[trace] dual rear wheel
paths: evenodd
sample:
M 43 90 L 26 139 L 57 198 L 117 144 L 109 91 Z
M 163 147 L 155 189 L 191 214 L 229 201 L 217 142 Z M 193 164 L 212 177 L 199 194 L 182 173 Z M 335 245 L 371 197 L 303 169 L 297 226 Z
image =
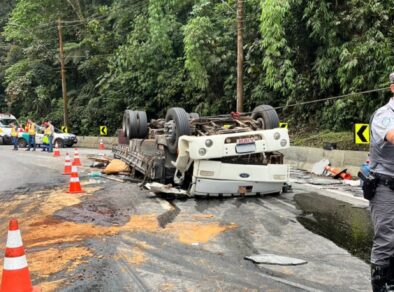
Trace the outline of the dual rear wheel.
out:
M 148 125 L 147 116 L 145 111 L 138 111 L 126 110 L 123 117 L 122 128 L 123 133 L 126 138 L 131 139 L 136 138 L 143 139 L 147 137 L 149 132 Z

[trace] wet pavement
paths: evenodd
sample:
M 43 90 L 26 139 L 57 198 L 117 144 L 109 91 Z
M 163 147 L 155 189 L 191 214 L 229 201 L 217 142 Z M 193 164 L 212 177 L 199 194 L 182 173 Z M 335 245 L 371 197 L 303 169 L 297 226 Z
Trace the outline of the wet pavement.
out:
M 299 201 L 310 201 L 314 197 L 305 197 L 309 192 L 296 188 L 295 192 L 277 197 L 236 198 L 221 200 L 216 199 L 166 200 L 139 188 L 137 184 L 116 182 L 103 179 L 97 184 L 90 184 L 87 178 L 88 168 L 80 168 L 81 179 L 87 194 L 79 195 L 66 194 L 67 178 L 61 175 L 64 159 L 48 157 L 46 153 L 20 153 L 20 157 L 14 158 L 4 147 L 0 147 L 1 173 L 8 172 L 5 176 L 1 175 L 0 208 L 0 246 L 4 249 L 8 219 L 15 216 L 19 219 L 33 282 L 40 285 L 44 291 L 258 291 L 370 291 L 369 280 L 369 265 L 332 241 L 306 229 L 299 221 L 300 216 L 313 214 L 312 210 L 305 212 L 297 208 L 295 198 Z M 256 265 L 243 257 L 259 253 L 267 253 L 298 258 L 309 262 L 301 266 Z M 22 176 L 32 169 L 41 175 L 29 176 L 15 184 L 9 181 L 13 175 Z M 86 156 L 91 150 L 80 150 L 83 165 L 89 165 Z M 20 162 L 27 165 L 22 168 L 17 166 Z

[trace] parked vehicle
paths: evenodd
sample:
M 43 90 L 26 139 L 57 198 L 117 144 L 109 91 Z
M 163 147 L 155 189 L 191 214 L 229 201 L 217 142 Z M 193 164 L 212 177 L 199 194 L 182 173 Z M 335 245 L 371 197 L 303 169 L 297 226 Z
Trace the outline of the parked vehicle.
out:
M 13 123 L 17 125 L 19 125 L 19 124 L 17 120 L 12 114 L 4 113 L 0 113 L 0 145 L 3 144 L 11 144 L 11 123 Z
M 271 106 L 262 105 L 255 108 L 251 116 L 245 115 L 227 115 L 212 117 L 200 117 L 194 113 L 188 114 L 183 108 L 172 108 L 168 110 L 165 119 L 151 120 L 148 125 L 146 113 L 142 111 L 125 110 L 121 132 L 129 139 L 129 144 L 117 145 L 113 147 L 114 156 L 124 161 L 130 165 L 133 176 L 142 176 L 151 190 L 155 192 L 173 193 L 189 196 L 241 196 L 267 194 L 279 194 L 286 188 L 289 177 L 289 166 L 283 163 L 283 154 L 278 152 L 289 147 L 289 138 L 287 129 L 279 128 L 279 119 L 277 113 Z
M 70 147 L 71 147 L 78 142 L 76 135 L 61 132 L 59 129 L 55 128 L 55 132 L 53 142 L 54 146 L 57 142 L 59 148 Z M 29 138 L 29 134 L 25 132 L 21 132 L 23 133 L 19 133 L 18 143 L 19 147 L 24 148 L 27 146 Z M 44 132 L 44 128 L 37 125 L 36 143 L 39 147 L 43 144 Z

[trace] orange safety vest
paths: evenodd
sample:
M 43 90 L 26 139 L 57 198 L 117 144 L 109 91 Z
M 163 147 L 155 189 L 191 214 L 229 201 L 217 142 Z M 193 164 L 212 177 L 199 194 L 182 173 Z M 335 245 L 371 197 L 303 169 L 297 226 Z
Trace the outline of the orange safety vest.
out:
M 29 135 L 36 135 L 36 127 L 34 123 L 33 123 L 29 125 Z
M 17 137 L 18 135 L 17 129 L 14 125 L 11 129 L 11 136 L 13 137 Z

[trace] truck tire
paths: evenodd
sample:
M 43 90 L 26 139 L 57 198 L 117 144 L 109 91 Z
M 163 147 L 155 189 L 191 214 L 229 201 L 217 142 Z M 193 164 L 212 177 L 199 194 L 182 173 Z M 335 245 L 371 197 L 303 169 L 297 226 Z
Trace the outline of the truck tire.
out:
M 58 147 L 61 148 L 65 148 L 65 144 L 63 139 L 59 138 L 55 140 L 53 144 L 54 145 L 56 145 L 57 142 Z
M 128 137 L 129 139 L 138 138 L 138 126 L 137 113 L 134 111 L 129 111 L 128 116 L 128 125 L 127 123 Z
M 122 123 L 122 132 L 125 138 L 126 136 L 127 138 L 127 130 L 126 130 L 128 126 L 128 121 L 127 117 L 129 113 L 129 110 L 126 110 L 124 113 Z
M 143 139 L 145 139 L 148 135 L 149 131 L 148 126 L 147 116 L 145 111 L 136 111 L 137 119 L 137 125 L 138 138 Z
M 166 122 L 173 121 L 174 121 L 174 127 L 175 125 L 174 134 L 170 136 L 168 134 L 167 136 L 167 146 L 170 153 L 175 154 L 177 151 L 179 138 L 184 135 L 190 135 L 189 116 L 189 115 L 183 108 L 179 108 L 175 107 L 176 108 L 170 108 L 167 112 L 165 120 Z
M 279 118 L 276 111 L 272 106 L 268 105 L 260 105 L 255 108 L 252 113 L 252 119 L 260 121 L 262 125 L 262 129 L 271 129 L 278 128 L 279 126 Z
M 18 138 L 18 146 L 19 148 L 23 148 L 27 147 L 27 141 L 23 138 Z

